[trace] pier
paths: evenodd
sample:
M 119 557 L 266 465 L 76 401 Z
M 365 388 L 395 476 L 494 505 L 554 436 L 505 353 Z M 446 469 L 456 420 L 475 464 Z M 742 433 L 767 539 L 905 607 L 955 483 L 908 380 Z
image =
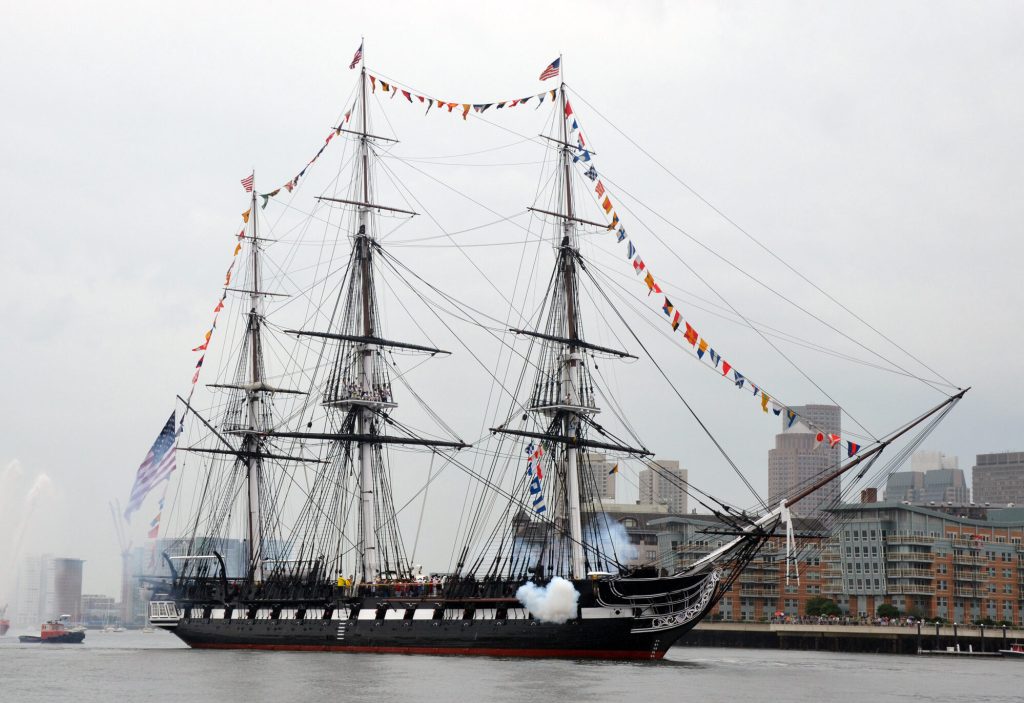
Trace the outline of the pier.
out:
M 900 626 L 718 622 L 701 622 L 675 646 L 756 648 L 850 652 L 910 654 L 927 653 L 979 653 L 997 653 L 1001 649 L 1008 649 L 1013 642 L 1024 642 L 1024 628 L 1013 628 L 923 623 L 910 626 Z

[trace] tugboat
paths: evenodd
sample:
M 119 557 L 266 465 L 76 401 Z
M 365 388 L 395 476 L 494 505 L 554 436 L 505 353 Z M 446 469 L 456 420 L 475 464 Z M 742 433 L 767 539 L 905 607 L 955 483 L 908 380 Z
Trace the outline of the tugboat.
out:
M 80 643 L 84 641 L 85 635 L 85 627 L 69 627 L 67 623 L 70 619 L 70 615 L 62 615 L 60 619 L 48 621 L 41 626 L 40 636 L 25 635 L 19 636 L 19 642 L 24 643 Z

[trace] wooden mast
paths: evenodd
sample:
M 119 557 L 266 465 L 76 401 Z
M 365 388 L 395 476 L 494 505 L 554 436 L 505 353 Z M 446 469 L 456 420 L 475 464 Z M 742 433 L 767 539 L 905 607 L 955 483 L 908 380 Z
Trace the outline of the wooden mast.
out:
M 249 327 L 251 360 L 250 377 L 251 387 L 246 393 L 250 433 L 246 434 L 243 443 L 244 451 L 249 452 L 247 459 L 247 534 L 249 545 L 249 558 L 252 577 L 255 582 L 262 582 L 264 577 L 263 566 L 261 518 L 261 464 L 257 435 L 263 429 L 260 425 L 259 410 L 260 394 L 256 389 L 262 380 L 262 354 L 260 329 L 262 316 L 260 289 L 259 244 L 257 230 L 256 198 L 257 194 L 253 181 L 250 211 L 252 216 L 252 233 L 250 242 L 251 272 Z
M 559 64 L 561 83 L 559 89 L 560 128 L 564 189 L 563 236 L 561 245 L 567 336 L 573 343 L 579 339 L 579 327 L 577 318 L 575 269 L 577 248 L 572 194 L 571 165 L 568 142 L 564 72 L 564 64 L 560 55 Z M 579 472 L 578 462 L 580 449 L 567 444 L 565 448 L 566 456 L 566 488 L 568 508 L 568 529 L 570 540 L 570 573 L 573 578 L 580 579 L 585 577 Z M 571 408 L 580 406 L 580 394 L 579 390 L 581 357 L 578 346 L 570 344 L 565 362 L 566 404 L 570 408 L 565 414 L 563 434 L 567 436 L 574 436 L 579 432 L 580 415 Z
M 369 209 L 365 204 L 370 203 L 369 192 L 369 170 L 368 119 L 366 87 L 365 47 L 362 57 L 360 94 L 361 108 L 361 126 L 360 141 L 362 172 L 362 192 L 364 205 L 359 207 L 359 227 L 355 241 L 357 247 L 361 278 L 362 334 L 367 338 L 374 337 L 371 301 L 371 243 L 368 229 Z M 361 440 L 358 444 L 359 451 L 360 487 L 359 512 L 362 536 L 361 579 L 364 583 L 372 583 L 378 576 L 373 468 L 372 463 L 372 443 Z M 360 377 L 362 390 L 365 397 L 370 397 L 372 390 L 375 346 L 368 342 L 361 345 L 360 353 L 361 369 Z M 358 409 L 357 433 L 364 436 L 371 434 L 373 426 L 371 408 L 365 406 Z

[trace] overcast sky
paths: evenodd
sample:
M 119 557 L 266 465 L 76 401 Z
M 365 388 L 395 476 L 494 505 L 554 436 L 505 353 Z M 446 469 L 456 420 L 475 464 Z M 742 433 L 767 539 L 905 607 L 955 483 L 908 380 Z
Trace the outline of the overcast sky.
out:
M 578 116 L 627 226 L 650 267 L 733 363 L 791 404 L 835 400 L 877 435 L 942 399 L 918 382 L 777 341 L 821 391 L 746 326 L 715 315 L 720 293 L 746 317 L 860 359 L 880 360 L 721 263 L 681 230 L 871 349 L 917 374 L 932 375 L 805 284 L 625 141 L 617 127 L 764 245 L 954 384 L 975 388 L 925 445 L 957 456 L 968 470 L 976 453 L 1022 449 L 1021 229 L 1024 102 L 1020 88 L 1024 7 L 1012 2 L 701 3 L 521 2 L 481 12 L 479 3 L 376 3 L 372 11 L 335 3 L 180 3 L 157 5 L 134 3 L 5 3 L 0 20 L 0 190 L 5 196 L 0 234 L 0 363 L 5 380 L 0 422 L 0 604 L 9 593 L 13 536 L 27 520 L 25 550 L 86 559 L 85 591 L 117 592 L 117 546 L 106 502 L 127 497 L 134 473 L 180 393 L 187 391 L 195 357 L 190 351 L 206 328 L 246 201 L 237 181 L 254 167 L 267 189 L 285 182 L 302 167 L 349 104 L 358 76 L 347 65 L 364 34 L 369 67 L 424 92 L 453 101 L 486 102 L 540 92 L 539 71 L 561 52 Z M 467 120 L 377 100 L 375 126 L 401 138 L 397 158 L 450 157 L 388 164 L 431 213 L 394 233 L 396 243 L 482 225 L 533 205 L 544 148 L 529 140 L 550 122 L 545 108 Z M 607 363 L 647 446 L 689 468 L 692 482 L 742 505 L 752 501 L 652 372 Z M 760 491 L 767 488 L 766 457 L 779 423 L 663 339 L 654 349 Z M 457 241 L 495 245 L 471 250 L 480 272 L 450 250 L 396 246 L 394 252 L 443 287 L 505 315 L 494 287 L 515 283 L 504 258 L 523 230 L 509 224 Z M 441 415 L 467 440 L 478 436 L 487 377 L 467 362 L 441 361 L 425 385 Z M 644 298 L 614 242 L 594 241 L 584 252 L 634 290 L 637 307 L 657 308 Z M 487 206 L 461 201 L 433 179 L 444 180 Z M 27 518 L 28 495 L 42 474 L 49 478 Z M 269 227 L 287 213 L 276 203 L 265 212 Z M 482 159 L 458 156 L 498 146 L 508 147 Z M 447 559 L 447 546 L 437 544 L 424 558 Z M 137 545 L 152 509 L 136 518 Z M 601 215 L 588 199 L 587 217 Z

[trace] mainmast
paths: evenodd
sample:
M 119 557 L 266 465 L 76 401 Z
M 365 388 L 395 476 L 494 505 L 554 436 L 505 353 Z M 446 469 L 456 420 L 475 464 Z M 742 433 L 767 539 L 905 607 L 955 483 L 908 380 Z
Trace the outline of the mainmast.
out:
M 245 435 L 243 441 L 243 451 L 248 452 L 247 465 L 247 530 L 250 549 L 250 564 L 254 581 L 259 582 L 263 581 L 263 564 L 260 502 L 261 478 L 261 460 L 256 433 L 260 432 L 259 396 L 262 379 L 262 345 L 261 334 L 262 312 L 262 299 L 260 292 L 259 240 L 257 231 L 256 200 L 257 192 L 253 183 L 251 209 L 253 222 L 250 243 L 250 299 L 249 326 L 251 359 L 249 380 L 251 385 L 246 391 L 246 399 L 250 432 Z
M 342 316 L 335 328 L 327 331 L 289 330 L 293 334 L 332 340 L 340 342 L 323 397 L 323 405 L 336 410 L 337 428 L 326 432 L 266 432 L 267 436 L 336 441 L 354 447 L 352 462 L 358 465 L 358 517 L 360 553 L 357 575 L 363 583 L 372 583 L 380 579 L 409 576 L 395 522 L 389 477 L 378 473 L 386 470 L 381 451 L 383 444 L 398 444 L 459 449 L 468 446 L 460 441 L 441 441 L 408 435 L 385 434 L 381 430 L 386 426 L 401 427 L 389 419 L 389 412 L 398 407 L 392 395 L 388 366 L 381 349 L 394 348 L 431 354 L 447 353 L 439 349 L 382 338 L 377 314 L 373 259 L 378 244 L 372 235 L 374 211 L 380 210 L 411 215 L 416 212 L 374 203 L 371 191 L 370 140 L 395 141 L 369 132 L 365 54 L 360 74 L 359 98 L 361 109 L 359 131 L 337 128 L 358 138 L 359 158 L 355 165 L 356 186 L 351 199 L 319 196 L 318 200 L 355 207 L 357 216 L 350 263 L 351 276 L 343 293 Z

